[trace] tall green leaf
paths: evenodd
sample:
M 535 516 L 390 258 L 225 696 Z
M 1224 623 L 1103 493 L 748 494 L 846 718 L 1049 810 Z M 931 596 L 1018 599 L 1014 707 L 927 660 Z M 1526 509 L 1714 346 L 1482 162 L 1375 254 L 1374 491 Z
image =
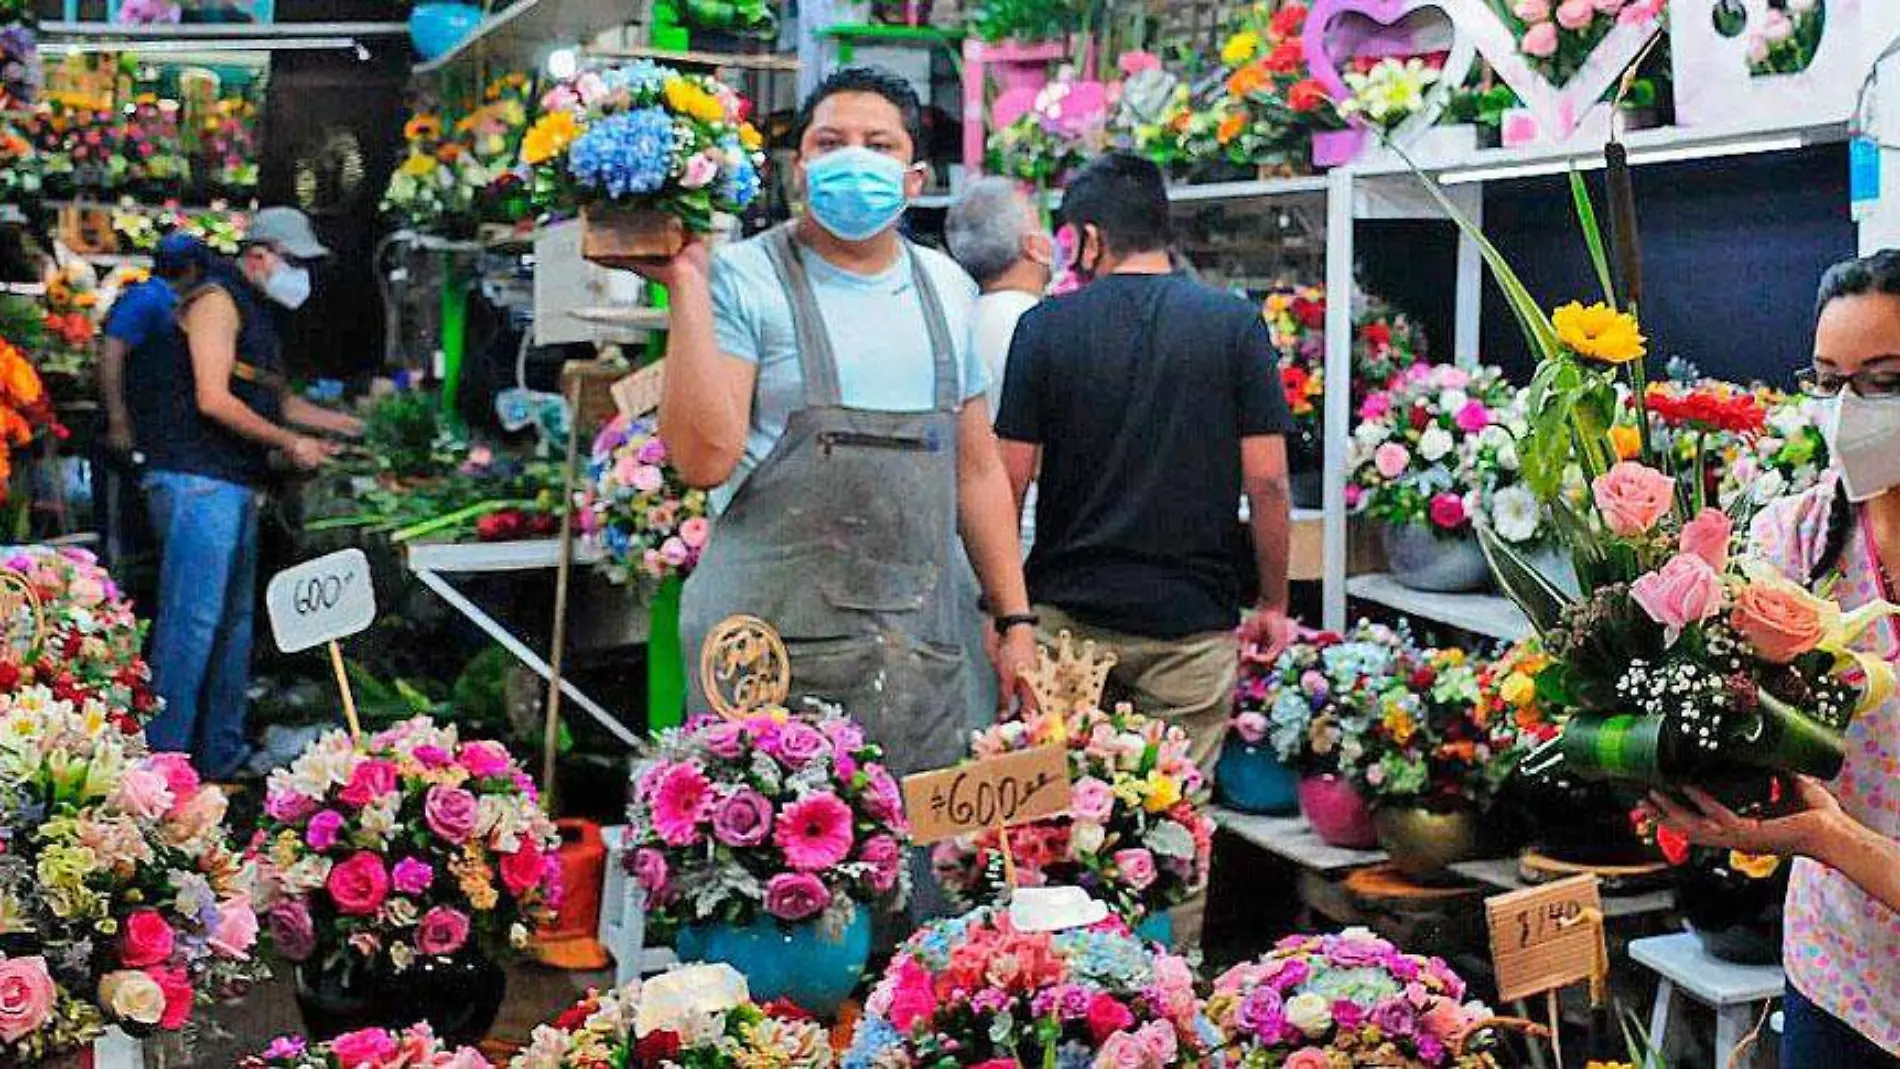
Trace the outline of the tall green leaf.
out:
M 1549 580 L 1514 548 L 1497 536 L 1487 523 L 1480 522 L 1475 526 L 1479 544 L 1501 589 L 1524 613 L 1535 630 L 1541 635 L 1547 633 L 1561 622 L 1564 613 L 1574 600 Z
M 1605 301 L 1614 309 L 1618 304 L 1606 248 L 1596 212 L 1583 176 L 1573 168 L 1569 173 L 1570 184 L 1579 224 L 1595 270 L 1603 290 Z

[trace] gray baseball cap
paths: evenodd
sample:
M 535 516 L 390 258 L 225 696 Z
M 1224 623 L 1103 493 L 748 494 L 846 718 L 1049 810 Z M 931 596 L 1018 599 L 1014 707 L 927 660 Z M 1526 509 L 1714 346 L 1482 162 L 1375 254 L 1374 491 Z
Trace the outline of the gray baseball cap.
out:
M 310 217 L 298 209 L 283 206 L 260 209 L 252 217 L 244 239 L 246 243 L 266 243 L 274 246 L 290 256 L 300 260 L 313 260 L 328 257 L 331 251 L 317 240 Z

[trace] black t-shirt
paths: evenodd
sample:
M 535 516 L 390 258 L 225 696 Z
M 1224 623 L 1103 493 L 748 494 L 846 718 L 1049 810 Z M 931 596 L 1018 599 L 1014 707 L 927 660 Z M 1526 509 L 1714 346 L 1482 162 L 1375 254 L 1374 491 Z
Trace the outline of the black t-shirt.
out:
M 1055 606 L 1096 627 L 1168 639 L 1234 627 L 1243 595 L 1237 562 L 1246 538 L 1236 519 L 1242 489 L 1241 438 L 1286 433 L 1289 421 L 1270 336 L 1257 306 L 1179 276 L 1108 275 L 1069 295 L 1044 302 L 1024 315 L 1014 334 L 996 428 L 1000 438 L 1041 445 L 1035 543 L 1026 569 L 1031 600 Z

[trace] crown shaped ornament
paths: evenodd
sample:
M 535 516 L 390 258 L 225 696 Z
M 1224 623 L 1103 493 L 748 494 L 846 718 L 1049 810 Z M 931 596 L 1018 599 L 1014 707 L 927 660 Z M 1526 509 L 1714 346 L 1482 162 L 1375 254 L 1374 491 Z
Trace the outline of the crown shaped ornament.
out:
M 1065 723 L 1077 710 L 1101 707 L 1110 671 L 1117 663 L 1117 656 L 1092 640 L 1084 640 L 1078 653 L 1073 635 L 1066 629 L 1058 634 L 1054 652 L 1047 646 L 1040 646 L 1037 666 L 1022 673 L 1035 696 L 1038 708 L 1045 713 L 1059 715 Z

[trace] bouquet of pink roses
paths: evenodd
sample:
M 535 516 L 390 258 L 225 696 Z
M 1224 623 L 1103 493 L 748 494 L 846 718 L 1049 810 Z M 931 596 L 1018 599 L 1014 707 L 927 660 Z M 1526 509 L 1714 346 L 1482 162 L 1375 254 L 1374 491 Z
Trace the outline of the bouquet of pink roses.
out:
M 23 576 L 39 600 L 45 626 L 42 641 L 29 649 L 26 640 L 0 643 L 0 693 L 36 683 L 48 687 L 55 696 L 78 704 L 96 698 L 121 730 L 133 733 L 156 712 L 158 700 L 151 688 L 151 673 L 141 654 L 146 628 L 134 615 L 132 605 L 93 554 L 83 548 L 31 546 L 0 552 L 0 569 Z M 3 621 L 8 639 L 32 633 L 24 609 L 19 620 Z
M 1318 1069 L 1349 1065 L 1408 1067 L 1478 1067 L 1495 1064 L 1483 1053 L 1493 1040 L 1480 1026 L 1493 1015 L 1482 1003 L 1464 1001 L 1466 984 L 1441 960 L 1406 954 L 1364 928 L 1349 928 L 1335 935 L 1290 935 L 1262 958 L 1233 967 L 1216 981 L 1205 1014 L 1223 1038 L 1214 1065 L 1233 1067 L 1277 1066 Z
M 121 732 L 98 701 L 75 704 L 38 685 L 0 694 L 0 943 L 0 1065 L 34 1064 L 90 1045 L 112 1024 L 134 1035 L 185 1028 L 200 997 L 226 994 L 251 978 L 250 959 L 258 928 L 246 872 L 225 838 L 223 792 L 201 783 L 183 755 L 148 753 L 142 734 Z
M 636 575 L 652 581 L 691 574 L 710 535 L 706 492 L 688 488 L 667 462 L 667 449 L 653 418 L 616 416 L 603 427 L 593 443 L 586 484 L 577 494 L 575 504 L 578 526 L 587 542 L 603 551 L 602 568 L 618 584 Z
M 1213 823 L 1201 810 L 1207 796 L 1202 771 L 1189 759 L 1189 740 L 1182 728 L 1140 715 L 1124 704 L 1111 712 L 1084 706 L 1067 718 L 1040 712 L 978 732 L 973 743 L 973 757 L 983 759 L 1054 743 L 1067 746 L 1073 787 L 1070 813 L 1010 829 L 1010 848 L 1021 886 L 1074 885 L 1089 890 L 1131 924 L 1178 904 L 1204 886 L 1210 861 Z M 951 898 L 967 905 L 995 901 L 1005 888 L 999 835 L 993 830 L 943 841 L 932 852 L 936 874 Z
M 279 1036 L 262 1052 L 239 1061 L 237 1069 L 489 1069 L 491 1062 L 477 1050 L 471 1047 L 451 1049 L 437 1039 L 427 1024 L 419 1024 L 397 1033 L 376 1027 L 343 1034 L 326 1043 L 313 1044 L 300 1036 Z
M 925 927 L 901 946 L 870 997 L 842 1063 L 845 1069 L 903 1069 L 957 1065 L 991 1069 L 1026 1066 L 1162 1067 L 1207 1065 L 1206 1028 L 1188 961 L 1144 944 L 1113 917 L 1092 927 L 1052 932 L 1019 932 L 1005 911 L 987 908 Z
M 897 782 L 882 763 L 883 754 L 858 725 L 833 708 L 820 706 L 802 716 L 779 709 L 734 720 L 705 716 L 659 736 L 649 757 L 636 766 L 629 834 L 632 872 L 648 897 L 648 923 L 664 934 L 681 925 L 711 921 L 747 926 L 763 912 L 791 924 L 821 917 L 843 926 L 858 905 L 894 911 L 907 899 L 909 827 Z
M 276 951 L 293 962 L 366 963 L 383 955 L 399 974 L 421 957 L 455 956 L 473 943 L 524 945 L 530 929 L 546 920 L 559 901 L 558 833 L 541 808 L 531 780 L 499 742 L 459 740 L 454 729 L 419 716 L 354 744 L 342 730 L 326 734 L 269 779 L 263 817 L 246 858 L 256 863 L 272 941 Z

